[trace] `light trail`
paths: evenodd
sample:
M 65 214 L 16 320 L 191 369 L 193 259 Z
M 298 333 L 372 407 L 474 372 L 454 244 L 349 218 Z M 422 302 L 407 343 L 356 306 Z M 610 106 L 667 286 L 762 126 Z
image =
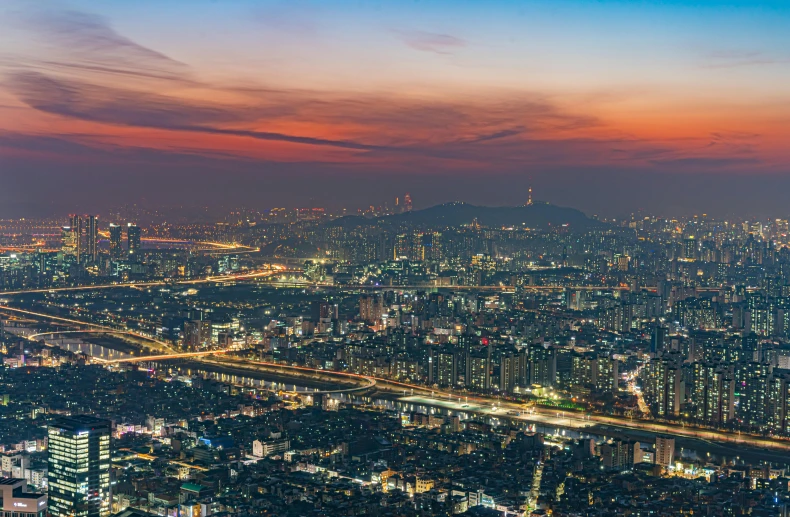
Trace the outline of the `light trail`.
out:
M 306 393 L 297 392 L 293 391 L 288 393 L 303 395 L 351 393 L 371 388 L 377 385 L 378 379 L 374 377 L 346 372 L 339 372 L 331 370 L 323 370 L 297 366 L 285 365 L 260 361 L 251 361 L 245 360 L 241 364 L 235 363 L 229 363 L 229 361 L 200 361 L 207 363 L 227 367 L 257 371 L 253 368 L 249 368 L 242 365 L 250 365 L 265 366 L 280 369 L 287 369 L 295 371 L 306 371 L 310 374 L 319 373 L 325 374 L 330 377 L 335 376 L 352 378 L 352 379 L 366 381 L 365 385 L 348 388 L 344 388 L 335 390 L 317 391 Z
M 131 331 L 120 331 L 111 327 L 106 326 L 73 319 L 60 317 L 42 313 L 0 305 L 0 311 L 8 311 L 60 322 L 92 328 L 99 329 L 94 333 L 120 334 L 124 334 L 132 336 L 157 345 L 168 351 L 172 351 L 170 345 L 145 335 Z M 63 332 L 54 331 L 35 334 L 34 335 L 58 334 Z M 79 331 L 71 331 L 73 332 L 86 332 L 85 330 Z M 31 340 L 31 336 L 26 339 Z
M 219 354 L 223 354 L 236 350 L 224 349 L 204 351 L 162 354 L 156 355 L 139 356 L 117 359 L 105 359 L 94 356 L 90 356 L 95 360 L 104 364 L 128 363 L 185 358 L 198 357 Z M 79 330 L 42 332 L 25 336 L 28 340 L 32 341 L 41 336 L 52 336 L 66 334 L 97 334 L 128 335 L 143 339 L 156 344 L 167 346 L 167 350 L 171 350 L 170 346 L 162 342 L 133 332 L 116 330 L 103 329 L 99 330 Z
M 271 264 L 268 269 L 256 270 L 250 273 L 244 273 L 233 275 L 223 275 L 191 280 L 183 280 L 171 282 L 163 281 L 141 282 L 131 282 L 54 288 L 20 290 L 0 292 L 0 296 L 8 296 L 25 294 L 46 293 L 108 289 L 131 287 L 151 287 L 167 285 L 194 285 L 206 283 L 234 281 L 255 279 L 278 274 L 289 271 L 284 265 Z
M 375 380 L 377 388 L 387 391 L 387 386 L 396 386 L 395 392 L 401 392 L 405 389 L 421 393 L 431 393 L 430 397 L 404 396 L 398 400 L 408 401 L 452 409 L 461 412 L 479 413 L 503 418 L 518 419 L 569 428 L 586 429 L 596 424 L 625 429 L 637 430 L 730 444 L 734 443 L 755 447 L 786 451 L 790 451 L 790 440 L 723 431 L 702 429 L 681 425 L 635 419 L 628 419 L 612 416 L 590 414 L 578 416 L 572 412 L 541 408 L 531 408 L 529 413 L 516 416 L 506 414 L 507 410 L 523 412 L 524 404 L 506 401 L 493 397 L 460 395 L 456 393 L 430 389 L 423 386 L 401 382 L 379 377 L 365 375 L 259 361 L 243 361 L 243 364 L 256 364 L 288 370 L 336 375 L 349 378 Z M 476 408 L 456 401 L 462 398 L 482 406 Z M 446 400 L 434 398 L 434 394 L 447 398 Z M 493 405 L 497 407 L 498 411 L 492 410 Z M 560 412 L 564 413 L 562 417 L 557 416 Z
M 120 359 L 102 360 L 100 361 L 108 364 L 127 363 L 153 361 L 186 358 L 190 358 L 206 356 L 219 354 L 223 354 L 238 350 L 219 349 L 214 350 L 195 352 L 189 352 L 168 354 L 133 357 Z
M 160 458 L 151 454 L 143 453 L 139 453 L 127 448 L 123 448 L 119 451 L 127 452 L 136 457 L 144 460 L 153 462 Z M 176 460 L 166 459 L 168 463 L 193 469 L 204 472 L 209 470 L 208 468 Z

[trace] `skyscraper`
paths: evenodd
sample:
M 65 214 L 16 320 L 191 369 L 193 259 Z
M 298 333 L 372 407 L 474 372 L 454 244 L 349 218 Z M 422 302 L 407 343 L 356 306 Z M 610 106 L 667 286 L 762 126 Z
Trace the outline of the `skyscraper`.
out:
M 140 251 L 141 247 L 141 229 L 136 225 L 130 222 L 127 227 L 127 242 L 128 252 L 130 257 L 134 257 L 138 255 Z
M 70 214 L 69 219 L 69 226 L 74 233 L 75 245 L 74 253 L 78 262 L 81 261 L 84 250 L 82 246 L 83 221 L 81 216 L 76 214 Z
M 98 256 L 98 216 L 94 215 L 87 215 L 85 222 L 85 245 L 86 261 L 90 263 L 96 263 Z
M 79 239 L 79 235 L 75 229 L 70 226 L 64 226 L 61 230 L 61 249 L 64 257 L 73 257 L 75 261 L 78 257 Z
M 121 225 L 112 224 L 112 222 L 109 226 L 110 242 L 110 254 L 112 258 L 120 258 L 122 255 L 122 236 L 123 234 Z
M 48 464 L 49 508 L 51 515 L 58 517 L 103 517 L 109 515 L 111 499 L 110 488 L 110 443 L 111 425 L 109 421 L 85 415 L 60 418 L 48 426 L 48 447 L 49 453 Z

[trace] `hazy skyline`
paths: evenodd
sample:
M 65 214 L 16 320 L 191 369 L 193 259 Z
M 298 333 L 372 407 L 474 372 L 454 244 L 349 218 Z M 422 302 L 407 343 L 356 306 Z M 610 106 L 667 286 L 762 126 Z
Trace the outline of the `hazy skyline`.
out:
M 654 213 L 788 215 L 784 194 L 790 187 L 790 8 L 786 2 L 708 1 L 428 1 L 417 2 L 185 1 L 151 2 L 3 2 L 0 14 L 0 216 L 42 215 L 80 209 L 104 210 L 120 203 L 304 206 L 311 198 L 326 206 L 357 208 L 410 191 L 418 208 L 456 199 L 492 205 L 524 203 L 530 184 L 539 199 L 611 216 L 641 209 Z

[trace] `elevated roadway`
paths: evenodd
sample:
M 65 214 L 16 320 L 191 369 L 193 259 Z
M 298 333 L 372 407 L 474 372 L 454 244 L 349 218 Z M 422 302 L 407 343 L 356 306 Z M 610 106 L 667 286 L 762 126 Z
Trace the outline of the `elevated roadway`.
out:
M 174 281 L 128 282 L 123 282 L 107 284 L 91 285 L 42 289 L 30 289 L 7 291 L 0 291 L 0 296 L 9 296 L 38 293 L 50 293 L 76 291 L 84 291 L 123 288 L 125 287 L 136 288 L 169 285 L 195 285 L 209 283 L 219 283 L 233 281 L 237 281 L 252 280 L 280 274 L 289 270 L 286 267 L 278 264 L 272 264 L 270 267 L 253 271 L 231 275 L 225 275 L 211 276 L 198 279 Z
M 232 364 L 248 366 L 258 365 L 270 368 L 274 368 L 283 373 L 294 371 L 302 374 L 312 372 L 324 375 L 330 373 L 352 379 L 368 379 L 375 382 L 375 389 L 397 395 L 400 401 L 457 411 L 517 420 L 569 429 L 588 429 L 595 426 L 609 426 L 616 429 L 645 431 L 651 433 L 706 440 L 711 442 L 768 449 L 790 453 L 790 440 L 776 437 L 766 437 L 735 432 L 707 429 L 675 424 L 623 417 L 594 414 L 584 414 L 548 408 L 534 407 L 527 409 L 524 404 L 504 401 L 496 397 L 472 395 L 433 389 L 429 387 L 396 381 L 389 379 L 343 372 L 335 372 L 300 366 L 289 366 L 266 362 L 234 361 L 222 361 L 224 365 Z

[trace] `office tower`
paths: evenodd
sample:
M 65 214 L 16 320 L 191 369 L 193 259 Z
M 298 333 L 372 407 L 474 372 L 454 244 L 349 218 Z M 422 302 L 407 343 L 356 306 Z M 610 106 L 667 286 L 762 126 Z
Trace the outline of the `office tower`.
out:
M 113 258 L 119 258 L 123 255 L 122 248 L 122 228 L 120 225 L 112 224 L 112 222 L 109 226 L 110 242 L 110 256 Z
M 657 436 L 656 439 L 655 463 L 668 468 L 673 462 L 675 446 L 675 439 L 671 437 Z
M 2 504 L 2 510 L 6 516 L 21 517 L 45 517 L 47 514 L 47 495 L 28 491 L 27 483 L 27 479 L 9 478 L 0 478 L 0 492 Z
M 86 216 L 84 233 L 85 237 L 85 244 L 86 260 L 91 263 L 96 263 L 98 256 L 98 216 L 90 215 Z
M 134 224 L 129 223 L 127 227 L 127 246 L 130 257 L 135 257 L 139 255 L 141 248 L 141 228 Z
M 64 226 L 61 230 L 61 249 L 64 257 L 75 257 L 75 261 L 78 256 L 79 242 L 79 235 L 73 227 L 69 226 Z
M 404 212 L 411 212 L 412 210 L 412 201 L 411 197 L 409 193 L 406 193 L 404 197 L 404 203 L 403 208 Z
M 75 250 L 74 254 L 77 258 L 77 261 L 81 261 L 83 252 L 84 252 L 82 239 L 83 227 L 83 221 L 81 215 L 71 214 L 69 216 L 69 226 L 74 233 L 75 245 Z
M 103 517 L 109 515 L 111 499 L 110 486 L 110 443 L 111 425 L 109 421 L 86 415 L 59 418 L 48 426 L 48 474 L 50 514 L 56 517 Z

